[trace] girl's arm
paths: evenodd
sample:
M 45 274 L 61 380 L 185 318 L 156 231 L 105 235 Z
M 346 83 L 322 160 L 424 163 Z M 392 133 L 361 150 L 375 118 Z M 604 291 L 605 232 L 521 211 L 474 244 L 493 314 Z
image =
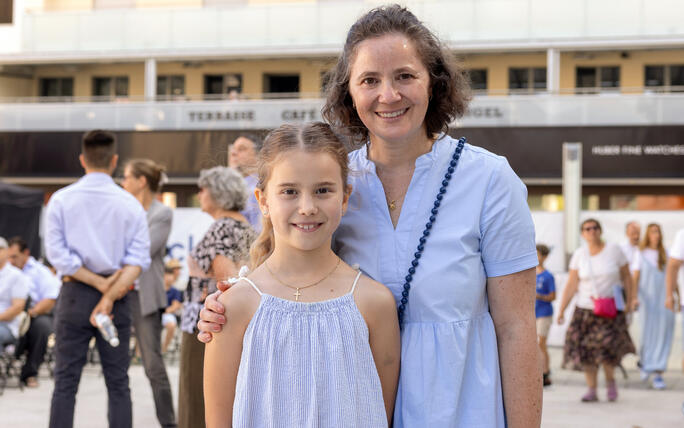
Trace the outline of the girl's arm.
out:
M 204 386 L 205 418 L 207 428 L 224 427 L 228 428 L 232 427 L 232 412 L 235 395 L 236 381 L 241 358 L 244 333 L 258 305 L 258 300 L 255 292 L 243 282 L 235 285 L 221 295 L 218 300 L 226 307 L 226 323 L 222 331 L 214 334 L 214 340 L 205 346 L 204 367 Z
M 534 312 L 535 280 L 535 268 L 512 274 L 487 279 L 487 288 L 491 315 L 494 322 L 498 347 L 505 410 L 509 428 L 524 428 L 539 427 L 541 422 L 542 398 L 541 366 L 538 351 Z
M 396 304 L 392 293 L 383 285 L 363 276 L 358 287 L 356 300 L 360 310 L 368 326 L 369 334 L 369 343 L 380 380 L 388 422 L 388 426 L 392 426 L 392 420 L 397 389 L 400 365 L 401 346 Z
M 578 270 L 574 269 L 570 269 L 568 277 L 562 294 L 561 301 L 559 308 L 559 313 L 557 318 L 558 324 L 564 324 L 564 315 L 565 311 L 573 296 L 577 293 L 579 284 L 579 279 Z

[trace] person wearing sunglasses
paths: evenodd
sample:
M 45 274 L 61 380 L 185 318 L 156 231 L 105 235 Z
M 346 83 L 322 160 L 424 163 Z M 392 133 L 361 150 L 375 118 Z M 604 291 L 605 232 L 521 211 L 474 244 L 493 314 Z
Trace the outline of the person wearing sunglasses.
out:
M 614 373 L 614 367 L 619 366 L 624 355 L 636 352 L 628 332 L 624 304 L 620 305 L 621 295 L 621 287 L 627 290 L 627 301 L 632 302 L 632 279 L 630 274 L 628 260 L 618 245 L 604 242 L 601 238 L 602 229 L 600 223 L 594 219 L 588 219 L 581 223 L 581 234 L 586 244 L 575 251 L 570 261 L 568 279 L 564 288 L 557 320 L 559 324 L 563 324 L 565 311 L 573 296 L 577 295 L 577 303 L 566 334 L 564 350 L 563 367 L 584 372 L 588 390 L 581 398 L 582 402 L 598 402 L 597 389 L 597 381 L 599 365 L 603 367 L 606 379 L 608 401 L 616 401 L 618 394 Z

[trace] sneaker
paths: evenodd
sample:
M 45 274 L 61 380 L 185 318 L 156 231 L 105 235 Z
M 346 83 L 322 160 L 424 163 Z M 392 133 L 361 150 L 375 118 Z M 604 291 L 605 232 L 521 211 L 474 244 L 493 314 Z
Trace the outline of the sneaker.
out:
M 607 382 L 607 399 L 612 402 L 617 400 L 618 396 L 618 393 L 616 384 L 615 380 L 613 380 Z
M 581 401 L 584 402 L 594 402 L 598 401 L 598 397 L 596 393 L 596 389 L 594 388 L 589 388 L 585 394 L 581 397 Z
M 647 382 L 649 379 L 651 375 L 651 372 L 641 369 L 640 372 L 640 378 L 642 382 Z
M 663 390 L 667 387 L 662 376 L 660 375 L 656 375 L 653 380 L 652 383 L 652 387 L 657 390 Z

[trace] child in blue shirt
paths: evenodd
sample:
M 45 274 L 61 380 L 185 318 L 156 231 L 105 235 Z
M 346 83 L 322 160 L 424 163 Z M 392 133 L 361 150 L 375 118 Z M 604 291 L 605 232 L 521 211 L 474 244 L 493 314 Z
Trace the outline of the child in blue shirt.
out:
M 549 362 L 549 357 L 546 343 L 549 330 L 552 323 L 553 309 L 551 302 L 555 299 L 556 295 L 555 290 L 555 283 L 553 275 L 544 268 L 544 263 L 550 251 L 546 245 L 540 244 L 536 246 L 539 263 L 536 269 L 536 295 L 535 310 L 537 330 L 539 347 L 542 353 L 544 362 L 543 381 L 544 386 L 551 385 Z

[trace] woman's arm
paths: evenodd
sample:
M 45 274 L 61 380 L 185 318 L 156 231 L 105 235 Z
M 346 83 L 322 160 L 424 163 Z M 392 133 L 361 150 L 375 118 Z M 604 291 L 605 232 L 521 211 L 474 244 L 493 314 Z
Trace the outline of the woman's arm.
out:
M 566 284 L 564 288 L 559 307 L 559 313 L 557 319 L 558 324 L 564 324 L 564 314 L 573 296 L 577 293 L 579 284 L 579 279 L 578 270 L 574 269 L 570 269 Z
M 232 427 L 232 414 L 237 376 L 241 358 L 244 333 L 258 304 L 255 292 L 244 282 L 235 286 L 220 296 L 219 301 L 227 308 L 226 323 L 221 333 L 215 333 L 214 340 L 205 346 L 204 367 L 204 386 L 205 418 L 207 428 L 224 427 L 228 428 Z
M 217 282 L 225 280 L 232 277 L 237 277 L 238 272 L 239 268 L 236 263 L 227 257 L 223 255 L 217 255 L 212 262 L 210 271 L 212 276 Z
M 538 352 L 534 312 L 535 280 L 535 269 L 532 268 L 521 272 L 487 279 L 487 290 L 491 315 L 493 319 L 497 338 L 505 411 L 509 428 L 522 428 L 539 427 L 541 422 L 542 398 L 541 365 Z
M 629 269 L 629 265 L 625 263 L 620 269 L 620 274 L 624 289 L 627 291 L 626 312 L 630 312 L 637 309 L 639 304 L 638 297 L 638 292 L 637 285 L 633 281 L 633 279 Z
M 669 256 L 666 268 L 666 290 L 665 307 L 670 310 L 677 312 L 677 306 L 674 300 L 679 298 L 679 293 L 677 281 L 677 276 L 683 261 Z
M 369 343 L 381 384 L 384 402 L 389 426 L 391 426 L 397 389 L 400 365 L 400 356 L 401 352 L 400 337 L 396 305 L 394 298 L 390 291 L 383 285 L 364 277 L 360 281 L 360 287 L 358 287 L 356 299 L 360 310 L 368 326 L 369 334 Z

